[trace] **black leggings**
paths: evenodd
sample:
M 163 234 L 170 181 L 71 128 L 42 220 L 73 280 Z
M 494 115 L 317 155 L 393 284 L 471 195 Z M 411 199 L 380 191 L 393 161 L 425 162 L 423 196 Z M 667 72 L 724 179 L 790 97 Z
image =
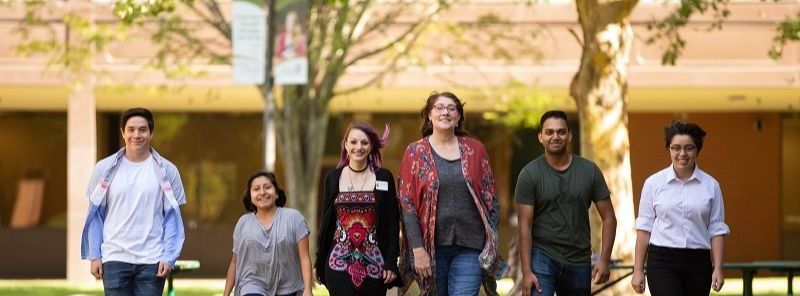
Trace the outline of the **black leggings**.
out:
M 651 295 L 656 296 L 683 296 L 709 295 L 711 284 L 711 278 L 713 269 L 711 259 L 710 250 L 704 249 L 686 249 L 670 248 L 650 245 L 647 260 L 647 278 Z

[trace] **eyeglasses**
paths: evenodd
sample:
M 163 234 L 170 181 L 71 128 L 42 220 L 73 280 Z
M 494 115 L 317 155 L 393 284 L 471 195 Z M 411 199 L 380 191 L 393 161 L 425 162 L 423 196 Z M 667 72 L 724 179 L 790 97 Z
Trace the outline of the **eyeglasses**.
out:
M 679 153 L 682 151 L 688 154 L 688 153 L 692 153 L 696 151 L 697 147 L 693 145 L 687 145 L 683 146 L 677 145 L 673 145 L 669 147 L 670 151 L 674 153 Z
M 441 104 L 437 104 L 433 106 L 433 110 L 438 113 L 442 113 L 446 110 L 449 112 L 456 112 L 457 110 L 456 106 L 454 105 L 448 105 L 446 106 Z

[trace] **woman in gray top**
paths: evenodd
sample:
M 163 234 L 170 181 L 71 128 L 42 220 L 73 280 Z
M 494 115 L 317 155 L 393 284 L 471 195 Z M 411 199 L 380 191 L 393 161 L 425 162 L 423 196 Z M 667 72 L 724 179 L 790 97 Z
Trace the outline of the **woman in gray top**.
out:
M 285 208 L 286 198 L 284 192 L 279 186 L 273 173 L 269 172 L 257 172 L 248 179 L 246 192 L 242 200 L 245 208 L 249 212 L 240 218 L 235 228 L 233 236 L 233 253 L 228 271 L 223 295 L 228 296 L 233 291 L 234 295 L 255 296 L 281 296 L 296 295 L 311 296 L 313 283 L 308 239 L 309 231 L 304 218 L 297 210 Z

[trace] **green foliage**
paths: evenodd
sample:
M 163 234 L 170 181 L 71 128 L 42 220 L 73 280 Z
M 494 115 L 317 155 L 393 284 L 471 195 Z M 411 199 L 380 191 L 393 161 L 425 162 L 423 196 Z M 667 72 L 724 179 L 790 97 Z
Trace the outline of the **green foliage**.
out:
M 797 14 L 788 18 L 776 25 L 776 29 L 777 33 L 773 40 L 773 44 L 769 52 L 770 57 L 774 59 L 778 59 L 782 56 L 784 47 L 787 43 L 800 41 L 800 13 Z
M 493 111 L 483 113 L 483 118 L 491 122 L 495 122 L 511 128 L 537 128 L 539 124 L 539 120 L 542 114 L 555 105 L 556 101 L 551 95 L 538 91 L 532 90 L 530 86 L 515 80 L 512 80 L 499 90 L 495 92 L 497 97 L 495 99 L 496 103 Z
M 65 70 L 71 73 L 81 73 L 94 70 L 92 61 L 95 52 L 104 50 L 108 45 L 125 39 L 128 35 L 128 26 L 112 23 L 96 23 L 89 20 L 86 12 L 65 3 L 58 7 L 48 6 L 48 1 L 26 1 L 21 4 L 24 10 L 24 16 L 12 33 L 20 37 L 20 41 L 14 48 L 15 52 L 24 57 L 43 55 L 48 56 L 48 67 L 58 66 L 59 70 Z M 64 36 L 57 34 L 59 26 L 63 28 Z
M 147 1 L 131 0 L 118 0 L 114 5 L 113 13 L 122 21 L 127 24 L 131 24 L 135 22 L 141 22 L 143 17 L 156 17 L 160 15 L 175 12 L 177 5 L 181 3 L 190 5 L 195 1 L 191 0 L 151 0 Z
M 660 41 L 666 41 L 667 45 L 662 54 L 661 62 L 665 65 L 675 65 L 676 61 L 681 55 L 686 45 L 686 40 L 681 36 L 680 29 L 686 27 L 692 16 L 698 14 L 713 13 L 713 22 L 707 27 L 707 31 L 720 30 L 724 21 L 730 16 L 730 11 L 727 7 L 729 0 L 681 0 L 679 5 L 676 9 L 663 19 L 659 20 L 654 20 L 647 24 L 647 28 L 653 33 L 646 40 L 647 44 L 653 44 Z

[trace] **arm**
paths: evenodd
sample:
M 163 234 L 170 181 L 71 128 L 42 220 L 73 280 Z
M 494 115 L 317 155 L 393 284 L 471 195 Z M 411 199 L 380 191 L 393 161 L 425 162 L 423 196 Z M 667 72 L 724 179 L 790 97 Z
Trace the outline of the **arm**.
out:
M 489 158 L 484 146 L 480 144 L 481 157 L 480 161 L 481 165 L 481 171 L 483 175 L 480 180 L 481 184 L 486 184 L 487 188 L 484 188 L 484 194 L 491 195 L 487 198 L 491 198 L 492 204 L 491 208 L 489 210 L 488 217 L 490 224 L 496 233 L 499 228 L 499 221 L 500 217 L 499 212 L 499 201 L 496 189 L 496 181 L 492 171 Z
M 164 231 L 164 249 L 161 256 L 160 261 L 161 262 L 159 270 L 159 276 L 165 277 L 173 267 L 181 252 L 185 237 L 183 224 L 179 207 L 173 209 L 169 209 L 165 214 L 163 225 Z M 167 270 L 162 270 L 162 264 L 163 268 L 167 268 Z
M 712 279 L 712 287 L 715 291 L 719 292 L 724 284 L 723 264 L 724 242 L 724 236 L 716 236 L 711 239 L 711 248 L 713 268 Z
M 322 201 L 323 199 L 323 206 L 320 214 L 318 231 L 317 236 L 317 247 L 313 269 L 314 268 L 316 280 L 321 284 L 325 284 L 325 265 L 327 261 L 327 257 L 330 251 L 330 246 L 334 229 L 332 228 L 335 223 L 335 215 L 330 214 L 334 212 L 331 210 L 333 197 L 336 193 L 338 186 L 338 180 L 335 180 L 335 170 L 331 170 L 326 173 L 324 181 Z
M 300 256 L 302 277 L 303 277 L 304 287 L 303 296 L 312 296 L 313 282 L 312 269 L 310 256 L 309 249 L 309 242 L 308 235 L 307 235 L 298 242 L 298 251 Z
M 415 195 L 419 194 L 416 190 L 416 184 L 417 180 L 412 171 L 412 167 L 415 160 L 411 158 L 410 153 L 417 147 L 413 143 L 405 151 L 400 167 L 397 185 L 397 197 L 402 213 L 404 228 L 409 247 L 412 251 L 413 257 L 414 268 L 417 274 L 423 278 L 429 278 L 433 276 L 429 254 L 423 247 L 423 242 L 421 232 L 421 227 L 414 202 Z
M 224 291 L 222 295 L 225 296 L 229 296 L 232 291 L 233 291 L 235 284 L 236 265 L 237 255 L 233 252 L 231 259 L 226 276 Z
M 724 284 L 724 275 L 722 271 L 723 265 L 724 241 L 724 237 L 730 233 L 730 230 L 728 226 L 724 221 L 724 205 L 720 187 L 718 183 L 715 182 L 714 191 L 714 195 L 712 198 L 710 213 L 709 229 L 708 230 L 711 237 L 711 248 L 713 267 L 714 267 L 712 275 L 712 287 L 715 291 L 719 291 Z
M 531 205 L 524 204 L 517 202 L 516 205 L 517 209 L 518 225 L 517 235 L 518 241 L 518 255 L 523 276 L 521 288 L 523 296 L 529 296 L 534 285 L 540 293 L 542 291 L 539 285 L 538 280 L 532 271 L 531 261 L 532 243 L 532 227 L 534 211 L 534 207 Z
M 645 183 L 642 189 L 639 206 L 638 216 L 636 220 L 637 238 L 636 240 L 634 264 L 631 285 L 634 290 L 638 293 L 644 293 L 646 284 L 645 271 L 644 267 L 655 220 L 656 214 L 653 204 L 653 187 L 648 178 Z
M 180 206 L 186 203 L 186 199 L 182 183 L 178 169 L 172 163 L 166 162 L 165 171 L 169 179 L 172 195 L 178 205 L 173 208 L 165 202 L 164 209 L 164 217 L 163 226 L 164 232 L 163 236 L 164 240 L 164 249 L 160 259 L 158 276 L 166 278 L 173 268 L 175 263 L 180 255 L 185 240 L 184 227 L 180 210 Z M 171 198 L 169 194 L 165 192 L 167 198 Z
M 91 260 L 90 265 L 90 273 L 97 279 L 101 279 L 103 274 L 101 258 L 101 248 L 103 240 L 102 232 L 104 224 L 103 219 L 105 215 L 105 205 L 100 205 L 95 208 L 91 201 L 91 196 L 99 180 L 99 170 L 97 165 L 93 171 L 88 185 L 86 194 L 90 201 L 89 209 L 87 211 L 87 219 L 84 231 L 82 231 L 81 248 L 81 258 Z M 93 207 L 96 212 L 92 213 Z
M 631 284 L 633 289 L 638 293 L 644 293 L 645 283 L 644 266 L 650 239 L 650 232 L 642 230 L 638 230 L 635 248 L 635 253 L 632 280 Z
M 605 199 L 595 202 L 595 205 L 602 221 L 602 229 L 601 256 L 599 262 L 597 263 L 593 272 L 594 283 L 599 284 L 608 281 L 610 274 L 609 264 L 612 250 L 615 238 L 616 228 L 617 223 L 612 203 L 610 198 L 605 198 Z
M 400 210 L 396 196 L 396 190 L 394 182 L 394 178 L 391 173 L 387 171 L 388 177 L 388 191 L 385 199 L 384 200 L 385 205 L 383 207 L 383 222 L 385 231 L 385 235 L 380 238 L 384 240 L 385 250 L 385 269 L 392 271 L 395 275 L 399 274 L 397 263 L 397 258 L 399 254 L 400 220 L 399 214 Z

